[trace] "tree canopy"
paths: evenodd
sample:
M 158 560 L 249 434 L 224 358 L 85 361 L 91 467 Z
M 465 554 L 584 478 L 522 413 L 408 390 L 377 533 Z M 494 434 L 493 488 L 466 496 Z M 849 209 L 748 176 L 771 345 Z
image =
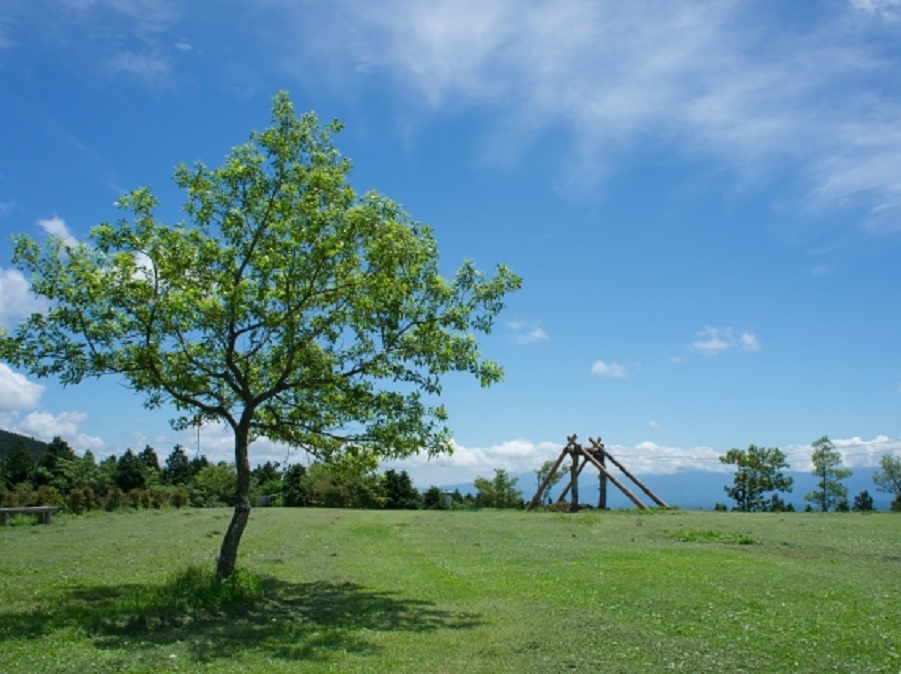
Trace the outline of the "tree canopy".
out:
M 505 469 L 496 468 L 493 480 L 478 476 L 474 480 L 474 485 L 477 491 L 475 502 L 478 507 L 503 508 L 523 508 L 523 500 L 521 491 L 515 488 L 519 479 L 510 477 Z
M 848 494 L 847 489 L 841 481 L 851 476 L 851 470 L 841 467 L 842 456 L 836 449 L 834 444 L 827 436 L 823 436 L 811 444 L 814 450 L 811 456 L 811 460 L 814 466 L 812 474 L 820 478 L 817 484 L 818 489 L 805 495 L 805 500 L 816 505 L 824 512 L 841 503 L 847 503 Z
M 270 127 L 233 149 L 221 167 L 212 169 L 202 163 L 178 166 L 173 180 L 186 194 L 185 221 L 167 225 L 156 218 L 157 201 L 148 188 L 136 189 L 118 202 L 128 215 L 115 224 L 102 224 L 91 229 L 90 242 L 72 245 L 55 236 L 41 242 L 23 235 L 14 239 L 14 263 L 30 276 L 33 293 L 49 300 L 49 309 L 26 318 L 12 334 L 0 334 L 0 358 L 39 376 L 55 376 L 68 385 L 99 375 L 119 375 L 153 407 L 170 404 L 176 411 L 175 428 L 186 428 L 201 419 L 226 424 L 234 434 L 237 475 L 234 516 L 221 547 L 218 575 L 231 575 L 250 508 L 248 445 L 260 437 L 300 447 L 322 460 L 343 457 L 371 464 L 379 457 L 401 458 L 420 451 L 435 454 L 452 450 L 446 410 L 434 400 L 441 392 L 441 376 L 452 371 L 470 372 L 485 387 L 502 379 L 502 368 L 481 356 L 475 333 L 488 334 L 507 294 L 519 288 L 520 279 L 503 264 L 488 276 L 467 259 L 450 280 L 439 273 L 437 244 L 430 228 L 412 219 L 399 204 L 372 191 L 359 197 L 348 182 L 350 163 L 331 142 L 341 123 L 321 125 L 313 113 L 296 116 L 288 94 L 275 95 Z
M 873 481 L 876 485 L 879 491 L 901 497 L 901 458 L 895 457 L 886 453 L 881 457 L 879 462 L 880 468 L 873 476 Z
M 773 502 L 766 499 L 767 492 L 792 492 L 793 478 L 785 476 L 782 471 L 788 467 L 785 455 L 780 449 L 759 447 L 752 444 L 747 450 L 731 449 L 723 456 L 719 457 L 721 462 L 737 466 L 732 487 L 723 487 L 728 496 L 736 501 L 736 508 L 741 511 L 758 511 L 767 510 Z

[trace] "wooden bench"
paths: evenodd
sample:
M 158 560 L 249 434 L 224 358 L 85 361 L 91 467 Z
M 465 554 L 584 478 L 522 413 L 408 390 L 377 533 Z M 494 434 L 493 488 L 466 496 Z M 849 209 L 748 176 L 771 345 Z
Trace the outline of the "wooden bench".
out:
M 0 522 L 4 526 L 8 526 L 10 516 L 16 514 L 33 514 L 37 515 L 41 523 L 50 525 L 54 512 L 60 509 L 59 506 L 34 506 L 32 507 L 22 507 L 0 508 Z

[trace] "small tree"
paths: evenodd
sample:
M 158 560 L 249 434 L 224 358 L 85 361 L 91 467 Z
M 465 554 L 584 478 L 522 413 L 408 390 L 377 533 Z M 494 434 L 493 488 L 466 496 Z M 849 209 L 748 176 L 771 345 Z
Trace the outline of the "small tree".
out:
M 60 492 L 67 492 L 72 487 L 62 467 L 66 462 L 77 458 L 70 446 L 59 436 L 55 436 L 48 445 L 44 453 L 38 458 L 35 468 L 33 481 L 36 486 L 47 485 L 52 486 Z
M 136 489 L 143 489 L 146 485 L 146 467 L 139 457 L 129 448 L 117 462 L 114 479 L 115 483 L 122 491 L 126 493 Z
M 843 501 L 847 505 L 847 488 L 840 482 L 852 475 L 851 470 L 841 467 L 842 458 L 832 442 L 827 436 L 823 436 L 811 444 L 814 450 L 811 456 L 814 467 L 812 474 L 820 478 L 817 484 L 818 490 L 805 495 L 805 500 L 818 506 L 823 513 Z
M 729 497 L 736 501 L 736 509 L 742 511 L 759 511 L 768 510 L 771 505 L 780 505 L 781 501 L 777 499 L 768 502 L 765 495 L 769 492 L 792 492 L 793 478 L 784 476 L 782 470 L 789 467 L 785 456 L 781 449 L 758 447 L 752 444 L 747 450 L 731 449 L 723 456 L 719 457 L 720 462 L 736 466 L 733 487 L 723 487 Z
M 233 516 L 222 541 L 217 569 L 220 578 L 234 573 L 239 544 L 250 514 L 250 445 L 259 437 L 305 449 L 324 461 L 340 457 L 402 458 L 421 451 L 434 455 L 452 450 L 446 411 L 437 400 L 446 372 L 469 372 L 485 387 L 502 379 L 501 367 L 481 357 L 475 333 L 489 333 L 508 293 L 517 289 L 521 280 L 502 264 L 490 278 L 466 260 L 451 280 L 439 275 L 438 247 L 430 229 L 413 220 L 398 204 L 374 192 L 359 197 L 348 183 L 350 164 L 331 143 L 341 124 L 320 125 L 313 113 L 298 117 L 286 92 L 274 98 L 271 126 L 231 152 L 221 168 L 211 170 L 201 163 L 177 168 L 173 179 L 187 193 L 186 224 L 166 225 L 155 217 L 157 201 L 148 189 L 136 189 L 118 202 L 131 218 L 93 228 L 90 243 L 73 246 L 57 236 L 42 244 L 24 235 L 15 238 L 13 260 L 30 278 L 33 293 L 50 301 L 48 310 L 29 316 L 11 336 L 0 331 L 0 358 L 39 376 L 57 376 L 65 385 L 106 374 L 119 375 L 153 407 L 174 405 L 178 430 L 203 421 L 221 421 L 233 433 L 236 473 Z
M 423 492 L 423 508 L 429 510 L 445 509 L 446 507 L 440 487 L 433 485 Z
M 287 467 L 283 473 L 282 478 L 282 490 L 283 502 L 285 506 L 294 507 L 300 507 L 309 505 L 309 496 L 305 484 L 306 467 L 302 464 L 292 464 Z
M 381 478 L 386 500 L 384 505 L 388 509 L 416 509 L 420 507 L 422 500 L 421 496 L 414 486 L 408 473 L 404 470 L 399 473 L 392 469 L 388 469 Z
M 867 490 L 864 490 L 854 497 L 853 506 L 853 510 L 863 512 L 873 511 L 875 509 L 874 504 L 874 500 Z
M 193 475 L 188 457 L 181 445 L 176 445 L 165 461 L 165 465 L 162 471 L 163 480 L 166 484 L 173 485 L 185 485 L 189 483 Z
M 205 466 L 195 477 L 191 494 L 192 505 L 203 507 L 211 507 L 225 505 L 233 505 L 237 472 L 234 465 L 223 462 L 217 464 Z
M 562 470 L 558 470 L 549 481 L 542 492 L 539 502 L 543 503 L 549 501 L 551 489 L 561 480 L 566 473 Z M 547 460 L 535 471 L 537 482 L 537 487 L 541 486 L 543 482 L 555 465 L 555 461 Z
M 161 470 L 158 457 L 155 451 L 150 445 L 146 445 L 144 449 L 137 455 L 144 469 L 145 481 L 145 485 L 154 485 L 159 484 L 161 477 Z
M 384 508 L 385 500 L 381 479 L 374 471 L 353 461 L 315 462 L 307 470 L 304 480 L 306 489 L 310 499 L 310 504 L 319 507 L 346 508 Z
M 33 457 L 22 440 L 17 440 L 7 455 L 3 464 L 4 474 L 3 476 L 8 488 L 13 489 L 16 485 L 26 483 L 31 484 L 35 469 L 35 463 Z
M 497 468 L 493 480 L 480 477 L 475 477 L 474 484 L 477 490 L 476 505 L 480 507 L 505 508 L 513 508 L 522 507 L 523 503 L 521 491 L 514 489 L 518 479 L 510 477 L 505 470 Z

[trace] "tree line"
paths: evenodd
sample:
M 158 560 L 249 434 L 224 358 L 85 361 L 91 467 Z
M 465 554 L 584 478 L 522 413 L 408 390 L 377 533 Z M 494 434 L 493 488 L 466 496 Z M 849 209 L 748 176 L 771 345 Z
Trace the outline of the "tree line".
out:
M 780 495 L 793 491 L 793 478 L 784 474 L 789 467 L 785 454 L 778 448 L 758 447 L 752 444 L 747 450 L 731 449 L 719 458 L 722 463 L 736 466 L 732 486 L 723 487 L 729 498 L 735 501 L 733 510 L 749 512 L 758 511 L 793 511 L 793 505 L 784 501 Z M 842 482 L 851 476 L 851 470 L 842 466 L 842 457 L 828 436 L 822 436 L 812 443 L 812 474 L 818 478 L 816 489 L 804 495 L 807 511 L 874 511 L 873 499 L 867 490 L 862 490 L 849 504 L 847 487 Z M 894 495 L 891 511 L 901 511 L 901 459 L 886 453 L 881 457 L 879 467 L 872 477 L 877 490 Z M 718 502 L 716 510 L 727 510 L 726 505 Z
M 55 505 L 74 513 L 105 509 L 111 511 L 124 508 L 201 507 L 234 506 L 238 474 L 234 464 L 223 462 L 214 463 L 199 454 L 191 458 L 182 446 L 176 445 L 162 463 L 156 451 L 149 445 L 139 452 L 128 449 L 120 456 L 112 455 L 99 461 L 90 450 L 79 457 L 61 437 L 55 437 L 37 457 L 23 441 L 17 440 L 0 458 L 0 507 Z M 435 485 L 421 492 L 416 488 L 407 472 L 390 469 L 383 472 L 362 469 L 349 463 L 314 462 L 309 465 L 294 463 L 283 466 L 277 462 L 268 461 L 252 470 L 250 493 L 256 504 L 271 506 L 388 509 L 455 509 L 481 507 L 523 508 L 522 493 L 514 488 L 517 481 L 503 470 L 497 469 L 493 479 L 475 478 L 476 494 L 443 491 Z
M 0 457 L 0 506 L 58 505 L 75 514 L 98 509 L 234 506 L 238 475 L 235 465 L 222 461 L 214 463 L 198 453 L 192 459 L 181 445 L 176 445 L 162 463 L 156 451 L 149 445 L 139 452 L 128 449 L 120 456 L 113 455 L 98 461 L 90 450 L 79 457 L 64 440 L 58 436 L 37 453 L 19 437 Z M 493 477 L 475 477 L 475 493 L 448 492 L 434 485 L 420 493 L 406 471 L 390 469 L 380 473 L 349 462 L 314 462 L 309 465 L 267 462 L 252 469 L 250 494 L 256 504 L 269 506 L 386 509 L 524 508 L 523 492 L 516 488 L 517 480 L 502 469 L 495 469 Z M 747 512 L 794 511 L 794 506 L 782 497 L 793 490 L 793 478 L 784 474 L 790 467 L 781 449 L 751 445 L 745 450 L 731 449 L 719 458 L 722 463 L 736 466 L 732 484 L 723 488 L 734 504 L 731 510 Z M 809 511 L 873 511 L 873 497 L 864 489 L 851 500 L 843 483 L 852 473 L 841 465 L 841 455 L 826 435 L 812 443 L 812 474 L 819 478 L 815 489 L 804 496 Z M 872 478 L 877 490 L 894 495 L 891 511 L 901 511 L 901 459 L 884 453 Z M 540 484 L 553 462 L 547 462 L 535 472 Z M 729 510 L 724 503 L 716 503 L 716 510 Z M 550 484 L 541 501 L 550 500 Z

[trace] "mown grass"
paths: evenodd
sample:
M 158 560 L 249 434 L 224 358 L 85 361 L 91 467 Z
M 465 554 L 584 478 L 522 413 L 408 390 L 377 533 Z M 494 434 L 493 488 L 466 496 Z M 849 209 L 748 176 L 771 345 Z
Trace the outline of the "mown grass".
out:
M 227 585 L 217 585 L 210 572 L 230 513 L 225 510 L 147 511 L 56 518 L 51 526 L 21 526 L 0 531 L 0 672 L 210 671 L 221 672 L 546 672 L 569 671 L 897 672 L 901 669 L 899 588 L 901 579 L 901 517 L 891 514 L 755 514 L 683 512 L 636 513 L 408 512 L 273 509 L 254 511 L 242 545 L 239 576 Z

